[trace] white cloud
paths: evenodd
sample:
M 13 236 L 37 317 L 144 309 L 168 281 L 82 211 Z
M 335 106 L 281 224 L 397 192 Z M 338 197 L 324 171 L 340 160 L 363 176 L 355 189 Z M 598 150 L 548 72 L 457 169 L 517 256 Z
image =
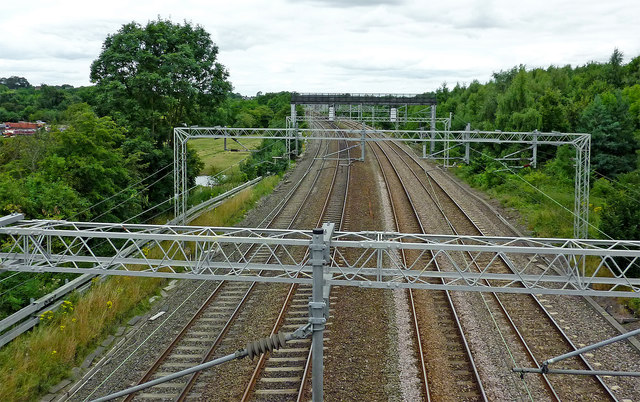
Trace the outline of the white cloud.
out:
M 205 0 L 134 2 L 119 0 L 102 3 L 98 10 L 91 2 L 70 1 L 48 2 L 38 0 L 23 4 L 11 3 L 3 6 L 3 32 L 12 34 L 0 36 L 0 76 L 23 75 L 32 83 L 89 85 L 89 66 L 100 52 L 105 37 L 116 32 L 123 24 L 133 21 L 143 24 L 160 16 L 178 22 L 186 20 L 203 26 L 220 47 L 219 61 L 228 68 L 234 88 L 244 94 L 254 94 L 258 91 L 294 90 L 312 92 L 346 91 L 359 92 L 416 92 L 436 89 L 444 80 L 451 84 L 489 79 L 492 72 L 523 64 L 531 67 L 585 63 L 592 60 L 605 61 L 616 46 L 629 57 L 640 55 L 640 25 L 633 20 L 640 10 L 640 3 L 634 0 L 601 2 L 581 0 L 512 2 L 505 0 L 464 0 L 433 2 L 414 0 L 245 0 L 233 2 L 213 2 Z

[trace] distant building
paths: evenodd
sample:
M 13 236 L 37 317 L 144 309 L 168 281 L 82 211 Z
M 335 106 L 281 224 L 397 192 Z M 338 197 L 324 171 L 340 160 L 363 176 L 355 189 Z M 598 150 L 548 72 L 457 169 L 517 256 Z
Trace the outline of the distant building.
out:
M 44 124 L 40 125 L 38 123 L 24 122 L 21 121 L 17 123 L 13 122 L 4 122 L 4 129 L 2 133 L 5 136 L 27 135 L 31 135 L 35 134 L 40 127 L 44 127 Z

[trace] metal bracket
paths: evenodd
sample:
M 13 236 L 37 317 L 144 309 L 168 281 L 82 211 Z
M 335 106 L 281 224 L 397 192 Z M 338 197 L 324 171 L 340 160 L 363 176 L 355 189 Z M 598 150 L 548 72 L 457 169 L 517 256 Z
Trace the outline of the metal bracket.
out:
M 11 215 L 0 217 L 0 227 L 6 226 L 14 223 L 24 219 L 26 215 L 19 213 L 12 213 Z
M 640 334 L 640 328 L 621 335 L 596 343 L 556 357 L 554 357 L 543 362 L 540 368 L 526 368 L 514 367 L 511 371 L 521 373 L 521 377 L 525 373 L 559 374 L 584 375 L 599 375 L 640 377 L 640 372 L 602 371 L 604 370 L 582 370 L 560 369 L 550 369 L 549 364 L 555 363 L 578 355 L 628 338 L 632 336 Z

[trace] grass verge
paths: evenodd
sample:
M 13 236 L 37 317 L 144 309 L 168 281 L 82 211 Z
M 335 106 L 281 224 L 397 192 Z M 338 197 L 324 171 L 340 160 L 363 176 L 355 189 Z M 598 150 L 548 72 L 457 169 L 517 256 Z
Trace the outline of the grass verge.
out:
M 249 153 L 241 146 L 237 143 L 231 140 L 227 140 L 227 149 L 232 151 L 224 151 L 224 139 L 201 138 L 189 140 L 188 146 L 196 151 L 198 155 L 204 164 L 204 168 L 201 175 L 213 175 L 228 167 L 233 165 L 248 157 Z M 258 149 L 263 140 L 259 139 L 250 139 L 248 138 L 241 141 L 242 145 L 251 150 Z M 231 175 L 240 171 L 236 164 L 235 169 L 230 169 L 229 174 Z
M 39 395 L 46 394 L 50 388 L 69 375 L 72 367 L 76 366 L 109 334 L 130 317 L 147 310 L 149 306 L 147 301 L 150 296 L 157 293 L 164 280 L 153 278 L 111 277 L 103 282 L 96 282 L 84 296 L 72 295 L 57 312 L 46 312 L 41 318 L 43 322 L 32 331 L 24 334 L 0 350 L 0 401 L 23 401 L 36 399 Z M 217 226 L 230 226 L 242 220 L 247 211 L 262 197 L 271 193 L 279 181 L 281 176 L 271 176 L 264 179 L 256 185 L 237 194 L 219 207 L 200 216 L 190 225 Z M 151 257 L 157 250 L 152 249 L 149 253 Z
M 573 226 L 574 190 L 573 181 L 564 177 L 559 177 L 548 171 L 527 169 L 522 175 L 509 174 L 489 170 L 481 172 L 475 172 L 468 166 L 453 167 L 453 172 L 471 185 L 483 191 L 501 202 L 503 206 L 515 209 L 522 218 L 521 224 L 529 229 L 535 237 L 554 237 L 569 238 L 573 237 Z M 599 237 L 596 229 L 599 223 L 599 213 L 604 202 L 601 198 L 592 195 L 591 199 L 589 219 L 592 225 L 589 230 L 592 238 Z

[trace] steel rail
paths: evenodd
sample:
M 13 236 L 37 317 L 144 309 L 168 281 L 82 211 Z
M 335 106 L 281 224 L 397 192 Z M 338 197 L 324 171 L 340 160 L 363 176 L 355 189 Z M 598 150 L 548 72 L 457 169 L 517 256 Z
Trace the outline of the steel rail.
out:
M 411 306 L 410 313 L 411 314 L 415 337 L 417 344 L 418 357 L 420 362 L 421 382 L 423 385 L 423 391 L 427 401 L 431 401 L 431 395 L 425 361 L 424 350 L 422 344 L 422 337 L 420 333 L 420 327 L 418 321 L 415 304 L 413 291 L 409 288 L 407 292 Z M 382 167 L 382 163 L 379 158 L 377 153 L 374 149 L 373 153 L 377 161 L 385 183 L 386 188 L 391 192 L 391 187 L 387 176 Z M 400 231 L 396 208 L 392 197 L 388 197 L 394 217 L 394 224 L 397 231 Z M 402 258 L 406 264 L 406 255 L 403 249 L 401 252 Z M 413 207 L 410 200 L 409 201 L 412 207 Z
M 405 158 L 400 155 L 396 149 L 404 150 L 399 147 L 396 148 L 390 147 L 396 154 L 411 172 L 426 193 L 436 206 L 442 217 L 455 235 L 459 233 L 445 212 L 439 201 L 430 191 L 425 185 L 416 173 L 415 170 L 410 167 Z M 515 324 L 501 301 L 497 296 L 496 293 L 492 293 L 497 303 L 517 337 L 521 342 L 524 347 L 526 352 L 533 364 L 539 367 L 538 363 L 520 331 Z M 551 383 L 546 375 L 543 375 L 543 380 L 548 390 L 555 399 L 559 401 L 560 399 Z M 475 261 L 473 256 L 468 252 L 470 260 Z M 411 158 L 413 157 L 410 153 L 404 153 Z M 440 187 L 443 192 L 444 192 L 444 188 Z M 412 161 L 417 163 L 415 160 Z
M 247 401 L 256 384 L 258 377 L 263 366 L 264 365 L 266 356 L 263 353 L 259 358 L 241 399 L 241 401 Z M 276 333 L 281 323 L 284 318 L 284 314 L 289 303 L 295 292 L 296 287 L 295 284 L 291 284 L 284 302 L 281 308 L 278 316 L 270 334 L 270 336 Z M 305 198 L 305 201 L 310 195 L 312 190 L 320 177 L 326 161 L 322 159 L 316 159 L 318 155 L 316 153 L 313 164 L 317 160 L 321 160 L 321 167 L 318 172 L 310 189 Z M 305 204 L 305 202 L 302 202 L 291 223 L 292 224 L 295 220 Z M 329 143 L 327 146 L 325 154 L 328 153 L 328 149 Z
M 266 354 L 262 354 L 259 358 L 254 369 L 241 399 L 242 402 L 248 401 L 255 390 L 259 376 L 261 375 L 268 358 Z M 285 318 L 290 303 L 295 295 L 298 288 L 298 284 L 291 284 L 284 302 L 283 303 L 277 318 L 272 328 L 270 336 L 277 333 Z M 329 205 L 333 192 L 340 166 L 339 161 L 336 161 L 334 173 L 318 221 L 316 226 L 320 226 Z M 300 395 L 303 390 L 305 378 L 301 378 L 301 384 L 298 390 L 298 399 L 300 399 Z M 307 360 L 304 365 L 305 372 L 310 364 L 311 349 L 306 358 Z M 323 166 L 326 160 L 321 159 Z M 309 252 L 306 249 L 305 255 Z M 320 168 L 319 172 L 323 171 Z
M 420 172 L 426 175 L 430 183 L 435 183 L 440 190 L 477 232 L 478 235 L 485 236 L 484 232 L 451 195 L 447 193 L 434 176 L 424 169 L 421 164 L 417 161 L 415 156 L 396 144 L 394 144 L 395 148 L 401 151 L 405 154 L 420 168 Z M 534 364 L 539 368 L 540 366 L 532 351 L 509 313 L 497 293 L 491 292 L 504 314 L 510 324 L 521 341 Z M 560 335 L 565 343 L 574 351 L 576 347 L 563 330 L 559 326 L 540 302 L 537 298 L 531 295 L 532 299 L 537 307 L 548 321 L 556 330 Z M 455 234 L 459 234 L 451 221 L 447 218 L 445 213 L 439 202 L 436 201 L 435 194 L 431 195 L 422 181 L 418 177 L 414 169 L 410 168 L 427 193 L 434 201 L 443 216 Z M 553 396 L 558 400 L 561 400 L 550 380 L 544 373 L 543 378 Z M 600 377 L 596 376 L 598 383 L 613 400 L 618 400 L 604 383 Z M 504 256 L 500 255 L 500 259 L 504 267 L 512 273 L 511 263 L 507 261 Z M 590 370 L 594 370 L 583 355 L 579 356 L 581 362 Z M 470 258 L 475 261 L 473 257 L 468 252 Z M 489 284 L 489 280 L 484 281 Z
M 162 364 L 170 355 L 178 344 L 197 320 L 217 297 L 222 288 L 225 284 L 225 282 L 221 281 L 200 308 L 196 312 L 192 318 L 184 325 L 182 329 L 161 355 L 154 363 L 138 382 L 138 385 L 148 382 Z M 125 399 L 126 402 L 133 400 L 135 393 L 133 393 L 128 395 Z
M 345 220 L 347 203 L 351 173 L 351 164 L 350 149 L 347 142 L 339 142 L 339 148 L 344 148 L 338 154 L 337 169 L 341 160 L 340 155 L 342 152 L 346 152 L 346 159 L 348 163 L 346 182 L 347 187 L 346 187 L 342 203 L 342 209 L 343 213 L 341 215 L 338 230 L 345 230 Z M 305 386 L 311 369 L 312 350 L 311 347 L 307 355 L 305 365 L 300 383 L 300 385 L 296 402 L 302 402 L 304 395 Z M 331 259 L 335 262 L 335 255 L 338 251 L 334 249 L 334 258 Z M 338 128 L 336 124 L 332 123 L 331 125 Z M 328 201 L 327 206 L 328 208 Z
M 487 400 L 487 398 L 465 335 L 454 304 L 447 290 L 445 294 L 454 319 L 459 336 L 464 346 L 465 351 L 475 378 L 478 390 L 483 400 Z M 422 369 L 423 383 L 427 400 L 431 400 L 431 394 L 428 383 L 428 377 L 425 363 L 424 354 L 420 332 L 420 326 L 418 322 L 418 315 L 416 311 L 413 290 L 408 290 L 413 321 Z M 422 233 L 426 233 L 426 231 L 409 193 L 406 185 L 390 158 L 379 143 L 376 143 L 377 147 L 385 157 L 398 179 L 410 205 L 416 221 Z M 374 147 L 374 154 L 382 172 L 387 188 L 391 191 L 389 181 L 382 167 L 382 163 Z M 399 221 L 397 215 L 397 208 L 394 203 L 392 197 L 389 197 L 395 221 L 396 229 L 400 232 Z M 433 259 L 436 270 L 440 271 L 441 269 L 437 260 Z M 406 262 L 407 258 L 403 249 L 402 249 L 402 257 Z
M 463 186 L 456 180 L 452 180 L 453 184 L 462 191 L 483 205 L 500 220 L 505 228 L 513 235 L 519 237 L 523 237 L 525 236 L 483 199 Z M 611 317 L 606 317 L 602 312 L 602 310 L 597 307 L 597 302 L 593 300 L 593 298 L 589 296 L 583 296 L 585 300 L 596 313 L 611 324 L 612 330 L 620 334 L 625 334 L 626 332 L 623 327 L 614 325 L 611 321 Z M 635 339 L 631 338 L 627 340 L 631 346 L 638 351 L 640 351 L 640 344 Z M 553 263 L 545 256 L 543 255 L 539 257 L 549 265 Z M 559 273 L 561 271 L 557 270 L 555 271 Z
M 194 324 L 215 298 L 226 281 L 222 281 L 207 300 L 204 304 L 185 326 L 154 364 L 145 374 L 139 382 L 141 384 L 148 381 L 166 359 L 170 356 L 171 352 Z M 238 303 L 232 314 L 201 361 L 204 362 L 211 358 L 219 346 L 223 338 L 237 317 L 242 307 L 248 299 L 257 282 L 252 282 Z M 271 227 L 284 210 L 292 195 L 299 189 L 301 185 L 313 168 L 315 162 L 315 156 L 308 168 L 303 175 L 288 193 L 283 202 L 277 205 L 275 209 L 268 214 L 261 224 L 268 220 L 265 227 Z M 187 383 L 179 393 L 177 399 L 181 401 L 185 399 L 199 378 L 200 372 L 192 374 Z M 304 204 L 303 201 L 288 226 L 289 228 L 293 224 Z M 243 257 L 249 254 L 254 248 L 250 247 L 243 253 Z M 304 196 L 305 200 L 309 197 L 313 184 Z M 131 394 L 124 400 L 129 401 L 133 399 L 136 394 Z M 322 147 L 317 148 L 316 157 L 320 152 Z M 317 174 L 313 182 L 316 183 L 319 173 Z M 321 167 L 318 172 L 322 171 Z

